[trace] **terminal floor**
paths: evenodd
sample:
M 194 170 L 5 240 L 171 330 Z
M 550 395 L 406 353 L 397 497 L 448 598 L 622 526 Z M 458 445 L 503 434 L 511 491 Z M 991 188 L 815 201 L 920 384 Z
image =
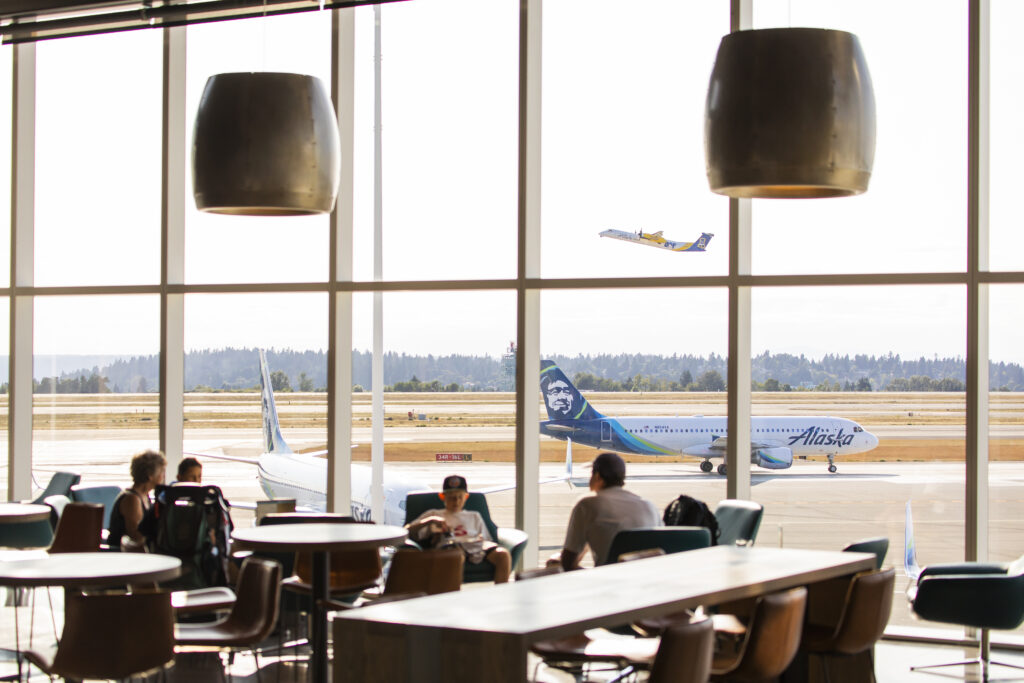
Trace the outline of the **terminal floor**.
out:
M 978 681 L 977 673 L 969 670 L 965 679 L 963 667 L 956 667 L 942 670 L 938 673 L 909 671 L 911 666 L 955 661 L 973 656 L 974 652 L 960 647 L 929 645 L 903 642 L 881 641 L 876 648 L 876 672 L 879 683 L 940 683 L 959 680 Z M 36 596 L 34 624 L 31 620 L 31 609 L 27 606 L 17 608 L 19 627 L 18 637 L 22 648 L 27 648 L 30 622 L 34 649 L 45 651 L 54 643 L 54 629 L 45 590 L 39 589 Z M 283 663 L 273 656 L 260 656 L 263 681 L 304 681 L 305 667 L 297 667 L 286 658 Z M 208 659 L 204 662 L 181 663 L 169 678 L 199 683 L 204 680 L 217 681 L 216 665 Z M 15 608 L 8 605 L 0 608 L 0 647 L 13 649 L 15 645 L 14 620 Z M 233 681 L 257 681 L 255 659 L 246 653 L 237 656 L 231 668 Z M 570 683 L 573 677 L 541 665 L 537 680 L 549 683 Z M 990 681 L 1024 681 L 1024 671 L 995 667 L 990 676 Z M 1024 651 L 993 650 L 993 658 L 1024 666 Z M 61 629 L 62 591 L 54 589 L 52 593 L 56 614 L 56 630 Z M 15 674 L 15 664 L 0 657 L 0 677 Z M 834 683 L 842 683 L 842 661 L 837 661 L 831 675 Z M 37 670 L 33 670 L 30 680 L 42 681 L 47 679 Z M 608 675 L 594 674 L 591 678 L 596 681 L 607 680 Z M 534 670 L 531 661 L 529 672 Z

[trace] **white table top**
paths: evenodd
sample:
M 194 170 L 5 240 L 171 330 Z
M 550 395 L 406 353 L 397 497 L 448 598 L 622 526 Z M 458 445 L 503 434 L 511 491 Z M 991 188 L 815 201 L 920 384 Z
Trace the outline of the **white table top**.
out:
M 31 559 L 17 559 L 0 562 L 0 586 L 64 586 L 68 587 L 113 585 L 158 582 L 177 577 L 180 573 L 181 563 L 179 559 L 165 555 L 136 553 L 97 552 L 93 553 L 59 553 Z
M 49 519 L 51 512 L 51 508 L 45 505 L 33 504 L 27 504 L 12 502 L 4 502 L 0 504 L 0 523 L 18 523 L 38 521 Z
M 237 529 L 232 532 L 232 537 L 239 547 L 268 551 L 289 551 L 304 550 L 311 551 L 356 550 L 396 544 L 404 540 L 408 534 L 403 527 L 373 524 L 332 524 L 311 523 L 297 524 L 266 525 L 257 527 Z
M 473 591 L 472 599 L 461 591 L 365 607 L 337 614 L 336 620 L 354 620 L 447 630 L 472 631 L 520 635 L 530 639 L 559 637 L 588 629 L 672 613 L 701 605 L 714 605 L 874 568 L 875 558 L 873 554 L 787 549 L 719 546 L 488 587 Z

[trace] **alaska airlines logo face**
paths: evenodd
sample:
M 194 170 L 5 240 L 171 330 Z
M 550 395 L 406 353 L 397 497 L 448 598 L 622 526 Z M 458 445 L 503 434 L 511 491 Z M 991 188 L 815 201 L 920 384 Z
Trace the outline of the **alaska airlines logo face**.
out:
M 351 504 L 352 517 L 357 521 L 366 522 L 372 521 L 372 513 L 371 508 L 353 500 Z
M 844 434 L 842 427 L 835 435 L 823 431 L 818 427 L 812 427 L 795 436 L 790 437 L 789 443 L 790 447 L 799 443 L 804 446 L 819 445 L 834 445 L 840 447 L 849 446 L 852 442 L 854 438 L 854 434 Z

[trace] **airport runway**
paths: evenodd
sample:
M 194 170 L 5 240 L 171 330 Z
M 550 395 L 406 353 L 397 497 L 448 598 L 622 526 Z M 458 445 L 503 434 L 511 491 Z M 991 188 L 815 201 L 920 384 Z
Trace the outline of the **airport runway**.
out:
M 762 545 L 828 549 L 868 536 L 887 536 L 892 543 L 887 563 L 898 567 L 901 578 L 905 504 L 912 501 L 920 564 L 955 561 L 963 558 L 964 481 L 961 463 L 839 463 L 839 474 L 828 475 L 823 462 L 799 463 L 789 470 L 770 472 L 755 470 L 752 474 L 752 498 L 765 505 L 766 511 L 757 542 Z M 154 444 L 155 430 L 133 430 L 135 438 L 36 440 L 35 478 L 43 486 L 54 470 L 69 470 L 82 473 L 84 483 L 128 485 L 127 461 L 132 453 Z M 990 559 L 1001 562 L 1016 559 L 1024 549 L 1024 463 L 999 462 L 990 464 Z M 677 462 L 630 463 L 628 488 L 652 500 L 661 509 L 682 492 L 705 501 L 712 507 L 725 496 L 725 478 L 699 473 L 695 461 Z M 484 463 L 386 462 L 391 473 L 423 483 L 426 488 L 437 488 L 445 474 L 458 473 L 467 476 L 471 488 L 488 488 L 514 482 L 514 467 L 509 463 Z M 575 489 L 564 483 L 542 484 L 540 495 L 541 514 L 540 545 L 542 558 L 560 547 L 571 507 L 586 491 L 589 468 L 577 463 L 574 472 Z M 252 465 L 207 459 L 204 463 L 204 481 L 221 486 L 229 500 L 248 503 L 262 497 Z M 225 440 L 222 431 L 219 438 L 188 439 L 185 449 L 237 451 L 254 448 L 249 440 Z M 493 515 L 499 526 L 514 524 L 514 491 L 505 491 L 488 496 Z M 902 593 L 907 582 L 899 578 L 892 623 L 912 624 Z M 541 478 L 558 476 L 564 467 L 554 463 L 541 463 Z M 237 525 L 251 524 L 251 513 L 239 509 L 235 515 Z M 105 436 L 130 436 L 113 431 Z

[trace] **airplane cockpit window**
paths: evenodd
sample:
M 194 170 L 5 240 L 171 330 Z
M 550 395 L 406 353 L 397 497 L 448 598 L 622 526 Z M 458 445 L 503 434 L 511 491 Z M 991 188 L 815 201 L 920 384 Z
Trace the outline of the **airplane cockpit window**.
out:
M 862 432 L 864 431 L 862 427 L 858 426 L 854 426 L 853 431 L 856 432 Z

